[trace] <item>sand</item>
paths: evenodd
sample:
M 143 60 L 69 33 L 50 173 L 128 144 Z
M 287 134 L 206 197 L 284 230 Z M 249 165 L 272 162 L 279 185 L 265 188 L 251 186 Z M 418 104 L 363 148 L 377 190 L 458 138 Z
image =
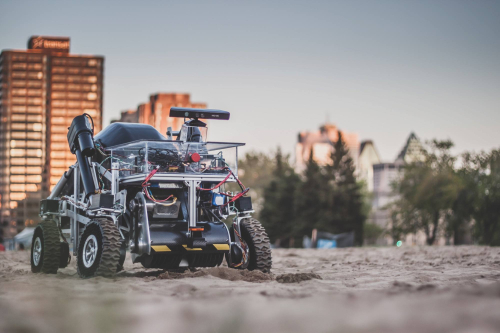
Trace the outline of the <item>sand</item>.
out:
M 77 276 L 74 261 L 55 275 L 31 274 L 29 263 L 29 252 L 12 252 L 0 253 L 0 332 L 174 332 L 178 333 L 219 332 L 271 332 L 494 332 L 500 332 L 500 248 L 466 246 L 462 247 L 356 248 L 323 250 L 281 249 L 273 250 L 273 274 L 235 270 L 225 267 L 195 270 L 183 273 L 144 269 L 139 265 L 132 265 L 128 256 L 125 269 L 112 279 L 97 278 L 82 280 Z

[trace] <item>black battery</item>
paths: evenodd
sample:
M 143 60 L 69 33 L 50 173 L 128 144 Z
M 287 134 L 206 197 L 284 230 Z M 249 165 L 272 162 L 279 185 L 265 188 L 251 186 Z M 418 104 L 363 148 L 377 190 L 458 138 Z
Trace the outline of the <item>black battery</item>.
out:
M 252 205 L 251 197 L 247 196 L 249 197 L 242 197 L 238 198 L 235 202 L 235 205 L 236 209 L 240 212 L 253 210 Z

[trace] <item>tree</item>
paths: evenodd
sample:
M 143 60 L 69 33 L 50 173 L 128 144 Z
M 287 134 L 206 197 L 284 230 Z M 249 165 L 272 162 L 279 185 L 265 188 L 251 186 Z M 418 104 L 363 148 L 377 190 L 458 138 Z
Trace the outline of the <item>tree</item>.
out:
M 395 188 L 400 196 L 397 206 L 399 210 L 402 223 L 406 232 L 416 232 L 421 230 L 425 233 L 427 245 L 431 245 L 435 242 L 440 224 L 450 212 L 461 188 L 460 179 L 455 175 L 454 168 L 455 158 L 450 154 L 450 150 L 453 145 L 452 141 L 439 141 L 433 140 L 430 144 L 430 152 L 424 151 L 424 160 L 405 164 L 402 178 L 395 184 Z
M 357 182 L 355 175 L 355 166 L 348 149 L 339 130 L 338 135 L 338 139 L 334 144 L 334 150 L 331 155 L 331 162 L 325 167 L 326 177 L 329 187 L 328 194 L 326 200 L 328 201 L 327 216 L 325 223 L 320 225 L 321 229 L 334 233 L 340 233 L 354 231 L 355 235 L 355 244 L 361 246 L 363 242 L 363 227 L 367 216 L 363 197 L 361 184 Z
M 314 159 L 313 149 L 311 149 L 309 158 L 306 164 L 306 169 L 304 170 L 303 179 L 299 187 L 296 200 L 296 222 L 294 228 L 294 234 L 297 241 L 305 235 L 311 235 L 313 229 L 319 225 L 324 225 L 326 218 L 326 197 L 328 186 L 325 176 L 322 169 Z
M 476 182 L 475 200 L 472 215 L 475 221 L 475 233 L 479 243 L 494 246 L 500 246 L 500 150 L 492 150 L 489 154 L 483 153 L 472 158 L 469 161 L 472 165 L 471 171 L 472 177 Z
M 264 193 L 265 189 L 273 179 L 274 161 L 270 156 L 261 152 L 251 151 L 245 154 L 244 158 L 238 161 L 238 174 L 240 179 L 244 185 L 250 188 L 249 194 L 252 198 L 252 202 L 256 217 L 260 218 L 260 212 L 264 203 Z M 237 185 L 234 183 L 231 189 L 235 191 L 239 189 Z
M 260 216 L 261 221 L 267 232 L 272 242 L 276 242 L 281 246 L 288 246 L 294 242 L 290 240 L 294 238 L 294 225 L 296 221 L 295 209 L 297 190 L 300 184 L 300 179 L 288 162 L 289 156 L 283 156 L 279 147 L 275 155 L 273 176 L 264 192 L 264 204 Z

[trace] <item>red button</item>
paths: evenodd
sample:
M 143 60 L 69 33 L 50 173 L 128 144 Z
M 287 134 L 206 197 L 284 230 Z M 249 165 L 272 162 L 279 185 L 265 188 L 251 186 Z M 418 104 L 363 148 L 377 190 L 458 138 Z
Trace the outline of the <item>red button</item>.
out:
M 199 154 L 197 153 L 192 153 L 190 156 L 191 161 L 194 162 L 199 162 L 201 158 Z

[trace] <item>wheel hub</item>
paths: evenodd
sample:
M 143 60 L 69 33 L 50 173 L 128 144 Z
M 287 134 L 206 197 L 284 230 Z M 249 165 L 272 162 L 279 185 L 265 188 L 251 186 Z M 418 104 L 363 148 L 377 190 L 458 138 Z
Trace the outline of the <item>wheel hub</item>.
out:
M 35 266 L 37 266 L 39 265 L 42 252 L 42 246 L 40 237 L 37 237 L 35 240 L 33 248 L 33 262 Z
M 86 240 L 84 246 L 83 257 L 83 261 L 84 265 L 86 268 L 90 268 L 94 263 L 96 259 L 98 250 L 98 243 L 96 238 L 95 235 L 90 235 Z

